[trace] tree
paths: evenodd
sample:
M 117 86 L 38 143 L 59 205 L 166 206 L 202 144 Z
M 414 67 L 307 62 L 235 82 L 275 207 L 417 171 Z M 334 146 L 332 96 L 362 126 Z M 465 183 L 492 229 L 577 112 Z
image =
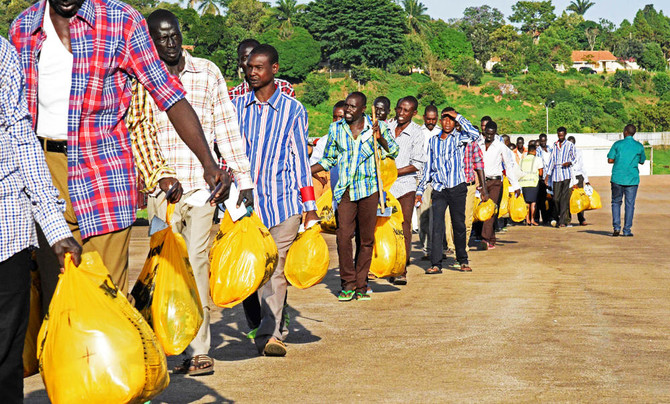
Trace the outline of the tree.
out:
M 509 25 L 504 25 L 496 30 L 490 35 L 490 39 L 492 46 L 492 55 L 499 58 L 500 62 L 493 67 L 492 71 L 497 75 L 502 76 L 515 75 L 519 73 L 522 67 L 523 59 L 521 52 L 521 45 L 519 36 L 513 26 Z
M 534 37 L 538 37 L 543 31 L 547 29 L 556 18 L 554 11 L 554 7 L 551 0 L 544 1 L 519 1 L 512 6 L 513 13 L 508 19 L 514 23 L 521 23 L 521 31 L 531 34 Z
M 258 0 L 230 0 L 227 5 L 228 11 L 226 17 L 226 25 L 230 27 L 237 26 L 248 31 L 253 34 L 261 32 L 263 26 L 269 22 L 271 12 L 269 6 L 265 3 Z
M 276 48 L 280 56 L 280 68 L 278 76 L 292 81 L 301 81 L 305 79 L 310 72 L 317 68 L 321 58 L 319 43 L 311 36 L 307 30 L 301 27 L 294 27 L 292 36 L 284 38 L 279 27 L 267 31 L 260 36 L 258 40 L 263 43 L 268 43 Z
M 321 45 L 322 55 L 333 64 L 347 67 L 353 65 L 366 63 L 370 66 L 383 67 L 393 63 L 400 56 L 401 48 L 397 45 L 406 32 L 404 12 L 398 5 L 389 0 L 315 0 L 307 5 L 307 10 L 303 20 L 306 28 Z
M 427 82 L 421 85 L 418 90 L 418 94 L 417 98 L 422 106 L 427 106 L 431 104 L 431 103 L 437 106 L 439 106 L 447 102 L 446 96 L 442 88 L 438 83 L 431 81 L 432 82 Z
M 211 60 L 219 67 L 225 76 L 230 77 L 236 75 L 237 65 L 237 57 L 236 48 L 238 43 L 249 34 L 238 27 L 226 27 L 224 16 L 205 14 L 198 19 L 190 22 L 185 36 L 194 46 L 193 56 L 202 57 Z M 182 20 L 181 15 L 186 14 L 190 12 L 195 13 L 194 9 L 188 9 L 177 15 L 181 22 Z M 183 23 L 182 29 L 186 28 Z
M 0 0 L 0 35 L 6 38 L 8 33 L 9 27 L 12 22 L 20 12 L 27 8 L 31 5 L 32 1 L 20 0 Z
M 584 32 L 588 42 L 590 50 L 593 51 L 596 43 L 597 36 L 599 35 L 600 31 L 598 27 L 588 27 L 590 28 L 585 28 Z
M 625 71 L 617 70 L 613 76 L 610 79 L 608 83 L 611 87 L 620 88 L 624 90 L 630 90 L 632 82 L 631 76 Z
M 300 17 L 298 15 L 304 12 L 305 6 L 301 4 L 297 4 L 297 0 L 278 0 L 277 7 L 273 9 L 274 18 L 279 22 L 279 31 L 281 39 L 289 39 L 293 33 L 293 22 Z
M 472 46 L 474 56 L 483 67 L 492 55 L 492 44 L 490 40 L 490 34 L 505 24 L 505 20 L 503 15 L 498 9 L 485 5 L 480 7 L 467 7 L 464 11 L 464 16 L 458 23 L 459 29 L 465 33 Z
M 666 17 L 662 12 L 657 12 L 652 4 L 648 4 L 643 9 L 638 11 L 634 19 L 631 29 L 633 35 L 642 42 L 654 42 L 660 45 L 662 50 L 666 53 L 670 53 L 670 18 Z
M 420 33 L 424 31 L 431 18 L 426 14 L 427 8 L 424 4 L 417 0 L 402 0 L 402 5 L 407 18 L 407 26 L 412 33 Z
M 670 76 L 665 73 L 659 73 L 654 76 L 652 80 L 654 84 L 654 88 L 657 95 L 662 98 L 667 94 L 670 94 Z
M 666 69 L 666 60 L 659 44 L 653 42 L 649 42 L 644 45 L 644 49 L 638 61 L 640 66 L 645 69 L 653 71 L 662 71 Z
M 471 84 L 478 84 L 481 82 L 481 78 L 483 74 L 483 70 L 479 64 L 471 57 L 462 57 L 456 62 L 455 69 L 455 74 L 457 79 L 468 86 L 468 89 Z
M 327 78 L 323 75 L 310 73 L 305 80 L 305 91 L 301 99 L 302 102 L 309 105 L 315 106 L 329 100 L 329 83 Z
M 461 56 L 474 56 L 471 44 L 464 33 L 449 27 L 444 21 L 437 21 L 432 24 L 431 35 L 428 44 L 432 52 L 440 59 L 447 60 L 451 60 Z
M 595 4 L 594 2 L 587 0 L 573 0 L 567 8 L 568 11 L 572 11 L 575 13 L 583 16 L 586 12 L 589 9 Z
M 214 0 L 203 0 L 198 7 L 198 11 L 200 11 L 203 15 L 207 14 L 212 15 L 221 15 L 218 3 L 218 1 Z

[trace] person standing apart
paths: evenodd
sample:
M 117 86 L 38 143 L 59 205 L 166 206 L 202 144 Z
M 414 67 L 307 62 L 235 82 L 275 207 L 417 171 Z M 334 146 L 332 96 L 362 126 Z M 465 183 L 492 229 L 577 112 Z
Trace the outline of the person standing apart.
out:
M 586 185 L 590 185 L 590 183 L 584 167 L 584 161 L 583 154 L 582 150 L 575 146 L 575 163 L 573 169 L 573 174 L 574 178 L 572 180 L 573 187 L 582 188 Z M 578 220 L 580 225 L 584 226 L 588 225 L 585 218 L 584 211 L 578 213 Z M 574 136 L 569 136 L 568 141 L 576 145 L 576 140 Z
M 528 212 L 525 223 L 529 226 L 536 226 L 540 225 L 534 219 L 536 208 L 537 195 L 540 179 L 543 175 L 543 164 L 540 158 L 536 156 L 536 145 L 535 141 L 530 141 L 527 148 L 527 153 L 520 162 L 519 165 L 522 175 L 519 180 L 519 184 L 522 188 L 522 193 L 525 201 L 528 206 Z
M 445 239 L 445 224 L 444 220 L 445 210 L 449 207 L 453 227 L 456 258 L 460 266 L 460 270 L 468 272 L 472 271 L 468 261 L 468 256 L 466 248 L 465 206 L 467 195 L 467 189 L 464 166 L 465 147 L 469 142 L 477 141 L 479 134 L 476 128 L 466 119 L 452 108 L 448 107 L 441 112 L 442 131 L 440 135 L 430 139 L 427 160 L 422 177 L 417 189 L 416 204 L 420 203 L 422 195 L 428 184 L 432 185 L 432 216 L 431 255 L 431 268 L 426 270 L 426 274 L 442 274 L 443 247 Z M 487 200 L 487 195 L 482 195 L 483 201 Z M 460 124 L 460 129 L 456 129 L 456 124 Z
M 625 197 L 625 211 L 623 231 L 622 236 L 633 237 L 632 229 L 636 195 L 640 180 L 638 166 L 644 164 L 646 157 L 644 150 L 644 146 L 639 142 L 633 139 L 636 129 L 635 125 L 629 124 L 624 129 L 624 138 L 614 143 L 607 155 L 609 165 L 613 163 L 611 179 L 612 206 L 613 226 L 613 236 L 619 236 L 621 233 L 621 207 L 622 201 Z
M 432 226 L 431 217 L 431 197 L 432 189 L 431 185 L 427 185 L 425 189 L 419 206 L 417 210 L 419 217 L 419 235 L 420 241 L 423 251 L 423 259 L 430 259 L 430 253 Z M 438 108 L 431 104 L 425 108 L 423 117 L 424 123 L 421 128 L 424 139 L 424 151 L 427 159 L 427 153 L 430 139 L 435 136 L 439 136 L 443 130 L 438 124 Z M 421 178 L 422 174 L 421 172 L 418 177 Z
M 367 279 L 372 257 L 377 209 L 379 198 L 377 173 L 374 154 L 377 147 L 382 147 L 382 158 L 395 158 L 398 154 L 398 147 L 384 122 L 380 121 L 373 123 L 370 117 L 364 114 L 368 98 L 362 93 L 353 91 L 345 100 L 345 119 L 331 123 L 325 152 L 321 161 L 311 167 L 312 174 L 337 166 L 339 177 L 332 193 L 338 206 L 337 248 L 340 268 L 341 291 L 338 295 L 338 301 L 371 300 L 367 285 Z M 360 246 L 354 259 L 352 240 L 356 232 L 360 237 Z
M 411 120 L 417 114 L 418 102 L 414 96 L 408 96 L 399 100 L 395 109 L 396 119 L 389 124 L 389 129 L 397 144 L 399 149 L 395 162 L 399 176 L 388 191 L 400 202 L 403 216 L 403 232 L 405 240 L 406 256 L 405 270 L 403 274 L 389 280 L 396 285 L 407 285 L 407 267 L 410 261 L 412 232 L 411 225 L 412 215 L 414 210 L 417 185 L 417 178 L 419 171 L 425 163 L 424 142 L 423 134 L 420 126 Z
M 567 130 L 564 126 L 557 129 L 558 141 L 554 143 L 549 162 L 546 168 L 545 175 L 545 181 L 549 188 L 548 177 L 552 181 L 553 198 L 558 218 L 557 227 L 563 227 L 570 226 L 569 206 L 571 194 L 571 189 L 570 184 L 572 176 L 572 167 L 575 162 L 575 148 L 572 142 L 566 141 Z

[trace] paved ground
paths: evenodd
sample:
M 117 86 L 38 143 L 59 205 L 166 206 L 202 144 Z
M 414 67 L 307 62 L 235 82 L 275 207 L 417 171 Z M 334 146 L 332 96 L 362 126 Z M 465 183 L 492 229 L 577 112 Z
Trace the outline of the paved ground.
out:
M 367 402 L 522 401 L 626 401 L 647 402 L 670 401 L 670 269 L 668 228 L 670 224 L 670 176 L 644 177 L 638 196 L 633 238 L 612 238 L 608 178 L 593 178 L 592 182 L 603 198 L 604 209 L 586 213 L 591 226 L 566 229 L 514 227 L 501 236 L 500 247 L 490 252 L 471 252 L 472 274 L 449 271 L 437 276 L 424 276 L 417 252 L 409 273 L 409 285 L 397 288 L 381 280 L 372 285 L 375 293 L 371 302 L 338 303 L 333 295 L 339 288 L 336 253 L 331 235 L 331 271 L 323 283 L 304 291 L 290 289 L 289 301 L 293 310 L 287 358 L 257 357 L 253 344 L 242 335 L 246 330 L 241 307 L 214 313 L 212 356 L 216 359 L 216 375 L 196 378 L 174 375 L 167 390 L 153 402 L 175 403 L 272 402 L 290 401 L 315 402 L 363 401 Z M 138 274 L 147 251 L 146 228 L 137 228 L 132 247 L 132 279 Z M 39 403 L 48 401 L 38 374 L 26 380 L 26 403 Z

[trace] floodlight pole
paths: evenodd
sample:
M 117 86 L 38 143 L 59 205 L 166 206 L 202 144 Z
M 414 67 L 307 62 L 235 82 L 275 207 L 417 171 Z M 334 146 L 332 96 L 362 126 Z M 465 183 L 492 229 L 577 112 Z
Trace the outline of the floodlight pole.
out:
M 555 105 L 555 101 L 551 100 L 547 100 L 544 105 L 546 110 L 546 132 L 544 133 L 548 134 L 549 132 L 549 113 L 548 115 L 549 108 L 554 106 Z

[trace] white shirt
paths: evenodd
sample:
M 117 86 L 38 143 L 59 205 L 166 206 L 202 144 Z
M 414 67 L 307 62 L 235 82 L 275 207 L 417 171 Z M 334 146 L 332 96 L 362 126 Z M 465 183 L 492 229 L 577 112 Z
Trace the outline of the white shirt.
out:
M 62 43 L 50 18 L 50 7 L 46 7 L 44 14 L 43 26 L 46 36 L 38 61 L 38 107 L 37 136 L 58 140 L 67 140 L 68 126 L 69 102 L 72 78 L 73 56 Z
M 433 129 L 434 130 L 430 130 L 424 125 L 421 126 L 421 130 L 424 138 L 424 153 L 427 153 L 428 149 L 429 141 L 430 138 L 437 135 L 440 135 L 442 131 L 441 127 L 440 127 L 436 125 Z
M 515 166 L 514 159 L 510 150 L 502 141 L 494 140 L 487 149 L 486 146 L 484 137 L 480 137 L 479 144 L 483 154 L 485 177 L 503 177 L 503 162 L 507 168 L 505 171 L 510 183 L 510 192 L 520 189 L 514 169 Z
M 312 150 L 312 154 L 309 160 L 310 166 L 316 164 L 320 161 L 324 154 L 328 136 L 329 135 L 325 135 L 317 140 L 315 145 Z
M 576 176 L 582 175 L 585 183 L 590 181 L 589 180 L 584 168 L 583 152 L 579 149 L 575 147 L 575 162 L 573 166 L 573 170 L 572 171 L 574 179 L 574 183 L 577 183 Z

